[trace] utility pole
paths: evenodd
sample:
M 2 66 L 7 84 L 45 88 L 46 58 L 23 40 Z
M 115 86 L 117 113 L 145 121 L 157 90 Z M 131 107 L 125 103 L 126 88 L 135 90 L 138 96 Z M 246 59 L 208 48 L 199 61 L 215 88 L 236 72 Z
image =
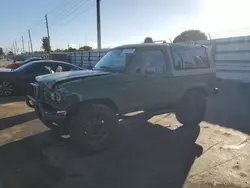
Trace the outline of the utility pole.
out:
M 50 36 L 49 32 L 48 21 L 47 14 L 45 14 L 46 27 L 47 31 L 47 35 L 48 39 L 49 47 L 51 50 L 50 41 Z
M 15 41 L 15 46 L 17 54 L 19 53 L 16 40 Z
M 28 40 L 28 53 L 30 53 L 30 42 Z
M 210 33 L 208 33 L 209 39 L 210 41 L 212 39 Z
M 22 35 L 22 48 L 23 54 L 25 52 L 24 45 L 24 40 Z
M 13 60 L 15 61 L 16 52 L 15 47 L 14 41 L 12 46 L 13 48 Z
M 98 50 L 101 50 L 101 26 L 100 11 L 100 0 L 96 0 L 96 4 L 97 16 L 97 36 Z
M 14 43 L 13 41 L 12 48 L 12 52 L 15 53 Z
M 33 48 L 31 36 L 30 29 L 28 31 L 30 43 L 30 46 L 32 54 L 33 54 Z

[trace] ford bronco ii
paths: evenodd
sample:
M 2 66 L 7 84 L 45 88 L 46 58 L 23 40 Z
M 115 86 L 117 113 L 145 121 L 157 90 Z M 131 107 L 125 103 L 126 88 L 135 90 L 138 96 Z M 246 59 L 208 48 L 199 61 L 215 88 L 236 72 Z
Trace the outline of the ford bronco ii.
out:
M 69 134 L 74 143 L 91 151 L 98 151 L 108 145 L 112 140 L 119 115 L 134 111 L 143 110 L 145 111 L 163 108 L 171 112 L 175 113 L 177 120 L 185 126 L 197 126 L 204 118 L 206 110 L 206 98 L 214 93 L 216 77 L 215 67 L 207 47 L 195 44 L 160 44 L 152 43 L 149 44 L 124 45 L 111 50 L 96 64 L 92 70 L 72 71 L 40 76 L 36 77 L 36 83 L 32 83 L 31 86 L 34 92 L 30 97 L 36 104 L 36 110 L 41 121 L 55 132 L 65 134 Z

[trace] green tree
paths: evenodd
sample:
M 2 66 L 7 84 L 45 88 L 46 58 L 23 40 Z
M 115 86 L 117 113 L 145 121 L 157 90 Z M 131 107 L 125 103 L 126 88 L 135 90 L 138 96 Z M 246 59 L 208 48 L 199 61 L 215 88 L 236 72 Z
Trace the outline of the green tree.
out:
M 54 50 L 54 52 L 63 52 L 65 50 L 61 49 L 57 48 L 59 49 Z
M 74 52 L 78 50 L 75 48 L 69 47 L 69 48 L 64 50 L 64 52 Z
M 86 51 L 91 51 L 92 49 L 92 47 L 88 46 L 85 45 L 85 46 L 80 47 L 79 50 Z
M 13 56 L 15 54 L 11 51 L 9 51 L 8 54 L 8 56 Z
M 188 30 L 183 32 L 180 35 L 176 36 L 173 42 L 174 43 L 184 42 L 191 41 L 206 40 L 207 40 L 207 36 L 205 35 L 206 34 L 198 30 Z
M 151 37 L 147 37 L 144 39 L 144 43 L 153 43 L 153 39 Z
M 0 55 L 4 55 L 3 48 L 0 47 Z
M 42 40 L 42 48 L 45 52 L 50 53 L 51 49 L 50 42 L 49 43 L 49 38 L 48 37 L 44 37 L 40 40 Z

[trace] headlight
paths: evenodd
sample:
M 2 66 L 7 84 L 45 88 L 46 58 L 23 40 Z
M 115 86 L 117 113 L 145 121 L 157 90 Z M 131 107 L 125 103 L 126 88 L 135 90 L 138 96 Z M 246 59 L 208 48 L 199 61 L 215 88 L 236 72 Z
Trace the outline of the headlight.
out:
M 60 92 L 56 92 L 55 95 L 55 101 L 59 103 L 61 102 L 61 93 Z
M 55 101 L 55 93 L 54 92 L 50 94 L 50 98 L 54 101 Z
M 54 101 L 58 103 L 62 102 L 61 101 L 61 93 L 59 92 L 54 92 L 50 94 L 50 99 L 51 97 L 52 101 Z

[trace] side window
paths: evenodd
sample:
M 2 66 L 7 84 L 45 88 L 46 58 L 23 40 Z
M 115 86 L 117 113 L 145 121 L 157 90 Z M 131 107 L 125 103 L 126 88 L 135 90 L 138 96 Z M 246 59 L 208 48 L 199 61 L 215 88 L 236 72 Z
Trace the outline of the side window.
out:
M 189 48 L 173 47 L 175 48 L 171 47 L 174 60 L 174 65 L 176 70 L 195 69 L 200 69 L 209 68 L 210 66 L 209 61 L 205 48 L 199 47 L 189 47 Z
M 142 62 L 143 62 L 144 73 L 149 74 L 157 74 L 166 72 L 166 60 L 162 51 L 160 50 L 146 50 L 141 53 Z
M 37 64 L 33 64 L 32 66 L 27 67 L 26 73 L 27 72 L 33 74 L 48 74 L 50 73 L 48 69 L 47 70 L 46 65 L 41 63 L 42 64 L 35 63 Z
M 61 65 L 63 69 L 63 71 L 69 71 L 80 70 L 78 68 L 70 65 Z
M 57 66 L 58 68 L 58 63 L 52 62 L 47 62 L 45 66 L 48 68 L 49 68 L 54 72 L 56 72 Z

